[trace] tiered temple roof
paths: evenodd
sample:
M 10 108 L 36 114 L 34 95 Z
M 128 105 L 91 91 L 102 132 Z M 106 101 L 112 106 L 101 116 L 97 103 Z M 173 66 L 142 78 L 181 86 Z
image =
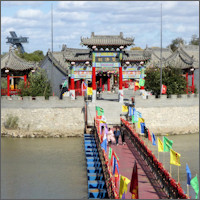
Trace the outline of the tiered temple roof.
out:
M 81 44 L 84 45 L 89 46 L 87 47 L 92 48 L 92 46 L 97 46 L 97 48 L 99 48 L 114 47 L 119 48 L 119 46 L 124 46 L 126 49 L 126 47 L 134 44 L 134 38 L 125 38 L 124 39 L 122 31 L 121 33 L 120 31 L 120 35 L 95 35 L 93 31 L 90 38 L 81 38 Z
M 163 48 L 162 51 L 162 65 L 163 67 L 168 66 L 173 66 L 177 68 L 183 69 L 187 69 L 191 67 L 198 68 L 199 68 L 199 57 L 198 59 L 199 51 L 199 46 L 197 45 L 184 45 L 180 44 L 177 50 L 173 52 L 170 48 Z M 149 51 L 151 51 L 151 59 L 147 66 L 147 67 L 151 67 L 155 66 L 160 67 L 160 48 L 150 48 Z
M 15 71 L 21 71 L 35 69 L 38 67 L 38 63 L 36 62 L 29 62 L 21 58 L 17 55 L 16 56 L 15 50 L 10 47 L 9 52 L 2 57 L 1 60 L 1 69 L 7 69 Z

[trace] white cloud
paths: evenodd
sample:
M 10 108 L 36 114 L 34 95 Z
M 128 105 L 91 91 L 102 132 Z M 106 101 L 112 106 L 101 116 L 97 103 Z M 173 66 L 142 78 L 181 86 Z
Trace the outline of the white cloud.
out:
M 41 10 L 31 9 L 27 9 L 25 10 L 21 10 L 17 11 L 16 16 L 18 18 L 34 19 L 38 19 L 44 17 L 44 15 L 42 11 Z
M 142 2 L 136 1 L 59 1 L 54 3 L 53 19 L 54 23 L 54 34 L 55 50 L 59 45 L 66 44 L 70 47 L 76 48 L 80 48 L 80 37 L 90 37 L 92 31 L 100 35 L 119 35 L 120 32 L 123 32 L 125 37 L 135 37 L 136 46 L 145 47 L 147 43 L 149 47 L 154 45 L 151 44 L 157 44 L 159 47 L 160 39 L 160 6 L 161 2 L 151 1 Z M 18 35 L 28 36 L 30 42 L 27 49 L 32 49 L 34 50 L 41 49 L 46 52 L 51 45 L 51 11 L 49 6 L 35 7 L 36 2 L 32 2 L 29 5 L 28 9 L 21 6 L 23 2 L 17 2 L 19 3 L 16 7 L 12 6 L 10 15 L 2 16 L 1 21 L 2 42 L 4 43 L 6 36 L 8 36 L 11 29 L 15 30 Z M 163 44 L 166 44 L 173 39 L 180 36 L 184 38 L 189 38 L 194 34 L 198 34 L 199 30 L 199 10 L 197 6 L 198 2 L 168 2 L 162 2 L 163 6 L 163 33 L 164 39 Z M 5 9 L 9 8 L 8 3 Z M 3 43 L 2 47 L 5 48 Z

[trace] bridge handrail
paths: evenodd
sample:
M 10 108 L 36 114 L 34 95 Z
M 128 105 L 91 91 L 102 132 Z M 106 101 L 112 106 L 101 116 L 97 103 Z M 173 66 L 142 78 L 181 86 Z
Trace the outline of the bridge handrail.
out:
M 94 117 L 94 127 L 93 131 L 97 147 L 97 148 L 102 165 L 103 172 L 106 184 L 107 191 L 108 193 L 108 197 L 111 199 L 119 199 L 118 193 L 115 186 L 115 182 L 109 165 L 109 161 L 106 154 L 105 150 L 101 148 L 101 144 L 100 139 L 101 137 L 98 128 L 97 121 Z
M 189 199 L 189 197 L 185 194 L 184 193 L 183 189 L 180 187 L 170 175 L 167 170 L 163 167 L 162 163 L 158 161 L 154 154 L 153 155 L 151 150 L 145 145 L 143 140 L 140 138 L 138 134 L 129 122 L 121 118 L 120 119 L 122 124 L 124 124 L 126 128 L 128 134 L 130 134 L 135 143 L 133 144 L 135 145 L 137 149 L 143 156 L 147 163 L 160 181 L 167 192 L 168 192 L 170 198 L 171 197 L 176 199 L 180 198 L 181 199 Z

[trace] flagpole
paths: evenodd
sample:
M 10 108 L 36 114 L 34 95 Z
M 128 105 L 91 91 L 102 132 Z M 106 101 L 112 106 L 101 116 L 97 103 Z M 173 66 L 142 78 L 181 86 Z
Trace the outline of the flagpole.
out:
M 187 195 L 189 198 L 189 185 L 187 183 Z
M 172 177 L 171 167 L 171 163 L 170 166 L 170 176 Z
M 179 165 L 178 167 L 178 183 L 179 181 Z
M 161 4 L 161 45 L 160 58 L 160 95 L 162 95 L 162 2 Z

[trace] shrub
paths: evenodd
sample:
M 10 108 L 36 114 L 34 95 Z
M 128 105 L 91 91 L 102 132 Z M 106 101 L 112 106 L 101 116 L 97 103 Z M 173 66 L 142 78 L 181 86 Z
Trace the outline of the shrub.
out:
M 51 94 L 51 88 L 50 83 L 48 80 L 47 75 L 45 70 L 40 68 L 34 73 L 30 72 L 29 77 L 28 75 L 28 80 L 27 85 L 25 85 L 23 80 L 21 80 L 18 87 L 21 89 L 21 96 L 31 96 L 35 97 L 36 96 L 45 96 L 45 98 L 48 98 Z
M 7 119 L 4 124 L 5 128 L 15 129 L 18 128 L 18 124 L 19 118 L 16 116 L 14 116 L 10 114 L 8 116 L 7 114 Z

